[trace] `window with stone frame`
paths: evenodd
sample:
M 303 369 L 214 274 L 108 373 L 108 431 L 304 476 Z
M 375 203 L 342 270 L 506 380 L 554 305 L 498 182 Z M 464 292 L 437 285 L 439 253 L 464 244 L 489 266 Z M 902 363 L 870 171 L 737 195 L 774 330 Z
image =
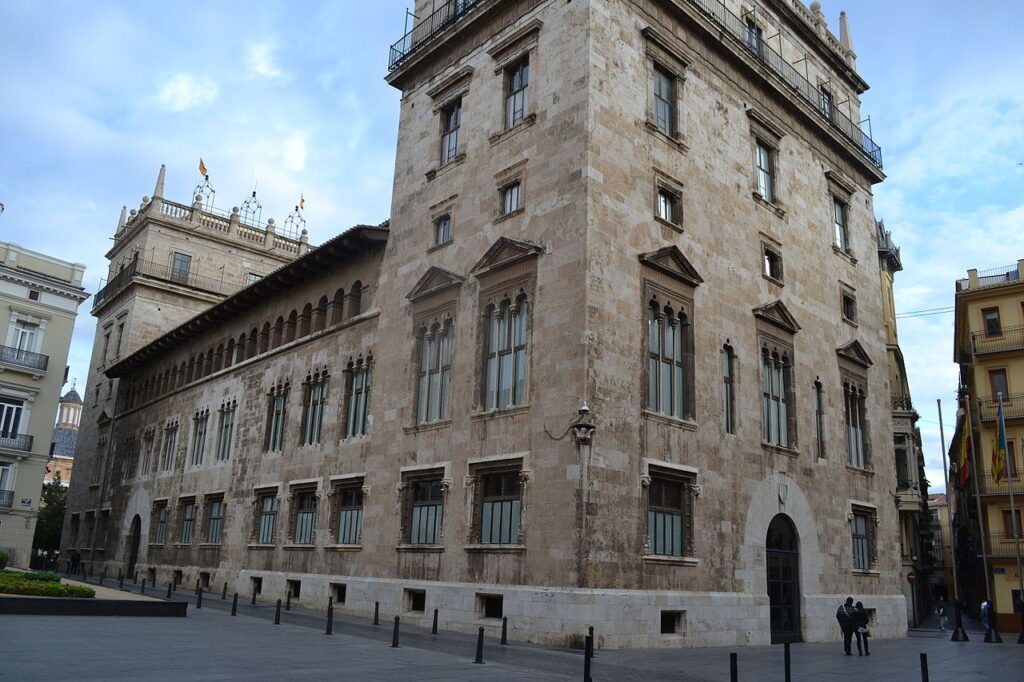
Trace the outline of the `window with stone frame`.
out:
M 777 245 L 762 242 L 762 273 L 764 277 L 780 285 L 783 283 L 783 262 L 781 250 Z
M 667 468 L 649 466 L 649 481 L 646 481 L 647 531 L 646 554 L 653 555 L 681 557 L 694 555 L 694 535 L 693 506 L 695 474 Z
M 850 246 L 848 222 L 848 214 L 849 208 L 847 203 L 838 197 L 832 196 L 833 219 L 834 247 L 844 253 L 850 253 Z
M 177 445 L 177 440 L 179 425 L 177 418 L 168 421 L 164 429 L 162 457 L 161 460 L 161 469 L 165 471 L 169 471 L 173 469 L 175 464 Z
M 865 506 L 853 505 L 849 517 L 852 546 L 853 570 L 869 571 L 875 569 L 877 562 L 876 529 L 878 524 L 877 509 Z
M 500 215 L 509 215 L 520 210 L 522 206 L 521 189 L 521 182 L 517 180 L 501 187 L 499 191 L 501 200 Z
M 195 532 L 195 526 L 197 515 L 197 508 L 195 498 L 182 498 L 178 500 L 178 544 L 192 544 Z
M 649 131 L 660 133 L 679 142 L 682 137 L 680 103 L 686 68 L 689 66 L 690 61 L 679 48 L 676 40 L 663 34 L 654 28 L 646 27 L 641 31 L 645 41 L 646 65 L 649 76 L 649 90 L 646 127 Z
M 830 121 L 833 121 L 834 111 L 834 97 L 832 92 L 828 88 L 828 86 L 823 84 L 819 88 L 819 98 L 820 112 L 824 118 Z
M 733 347 L 727 342 L 723 347 L 721 353 L 723 392 L 723 428 L 726 433 L 736 434 L 736 357 Z
M 287 381 L 273 386 L 267 394 L 267 411 L 264 450 L 270 452 L 282 451 L 283 445 L 288 397 L 291 387 Z
M 289 497 L 290 515 L 289 533 L 290 541 L 294 544 L 313 544 L 315 540 L 315 534 L 318 500 L 318 495 L 315 485 L 294 487 Z
M 792 349 L 766 340 L 761 345 L 762 415 L 762 440 L 766 443 L 787 448 L 795 448 L 795 429 L 796 413 L 793 396 Z
M 776 199 L 776 180 L 775 159 L 776 153 L 766 140 L 759 139 L 755 141 L 755 156 L 756 192 L 767 202 L 774 203 Z
M 660 65 L 655 63 L 651 68 L 652 116 L 654 126 L 663 133 L 670 136 L 674 136 L 676 131 L 677 110 L 676 78 Z
M 373 377 L 373 359 L 371 355 L 365 359 L 361 357 L 349 363 L 346 373 L 347 389 L 346 393 L 345 430 L 345 437 L 353 437 L 367 434 L 369 425 L 368 418 L 370 408 Z
M 448 242 L 451 240 L 451 215 L 447 213 L 436 218 L 433 223 L 434 229 L 434 246 L 439 246 Z
M 417 423 L 428 424 L 448 419 L 452 360 L 452 346 L 454 335 L 454 325 L 453 320 L 450 316 L 421 327 L 418 334 L 419 360 L 417 391 Z
M 332 497 L 335 511 L 333 515 L 333 524 L 334 540 L 337 544 L 348 545 L 360 545 L 364 502 L 363 478 L 351 478 L 335 482 L 332 489 Z
M 204 502 L 206 518 L 205 531 L 203 541 L 210 544 L 220 544 L 222 540 L 223 528 L 226 511 L 223 494 L 205 495 Z
M 307 376 L 303 384 L 302 443 L 305 445 L 321 443 L 324 412 L 328 394 L 329 377 L 325 369 Z
M 255 498 L 255 513 L 253 539 L 257 544 L 274 544 L 276 540 L 277 520 L 279 509 L 279 501 L 277 488 L 257 490 Z
M 817 458 L 822 459 L 826 458 L 825 437 L 825 410 L 823 385 L 820 380 L 816 380 L 813 385 L 815 405 L 815 435 Z
M 442 470 L 411 473 L 403 475 L 402 500 L 403 542 L 412 545 L 440 545 L 445 495 L 447 487 L 444 483 Z
M 668 223 L 673 227 L 678 228 L 682 225 L 683 218 L 682 195 L 677 186 L 671 186 L 659 179 L 657 183 L 655 217 L 661 221 Z
M 866 402 L 866 382 L 864 378 L 843 374 L 844 419 L 848 459 L 847 463 L 851 466 L 862 469 L 870 469 L 870 462 L 867 433 Z
M 130 434 L 122 441 L 119 449 L 123 456 L 121 460 L 122 472 L 122 480 L 126 481 L 130 479 L 137 473 L 138 459 L 135 453 L 139 452 L 139 446 L 138 437 L 134 434 Z
M 153 458 L 155 445 L 155 431 L 152 427 L 144 431 L 142 438 L 140 455 L 139 474 L 144 475 L 149 473 Z
M 167 535 L 169 519 L 169 512 L 167 500 L 163 500 L 154 503 L 152 514 L 152 526 L 151 544 L 164 544 L 167 539 Z
M 474 495 L 473 520 L 471 543 L 493 545 L 497 544 L 514 545 L 522 544 L 522 522 L 525 475 L 522 469 L 522 459 L 517 459 L 471 466 L 470 473 Z
M 529 104 L 528 97 L 529 87 L 530 65 L 529 55 L 524 55 L 504 69 L 505 87 L 505 128 L 511 128 L 523 122 L 529 113 Z
M 206 407 L 195 413 L 192 420 L 193 424 L 190 463 L 193 467 L 202 465 L 204 457 L 208 423 L 209 419 L 209 411 Z
M 690 306 L 679 299 L 673 300 L 653 295 L 647 303 L 647 406 L 651 411 L 681 419 L 693 418 L 693 375 L 692 330 L 688 313 Z
M 219 410 L 219 418 L 216 461 L 225 461 L 229 460 L 231 455 L 233 442 L 235 421 L 236 401 L 232 400 L 223 402 Z
M 527 294 L 521 289 L 516 292 L 488 302 L 484 308 L 483 315 L 486 328 L 483 362 L 483 410 L 499 410 L 526 403 L 526 373 L 528 362 L 528 350 L 530 307 Z
M 442 166 L 455 160 L 461 151 L 459 141 L 462 113 L 462 97 L 457 97 L 442 107 L 440 111 L 441 129 L 440 162 Z
M 745 45 L 750 52 L 759 58 L 763 57 L 763 29 L 751 18 L 747 18 L 745 25 Z

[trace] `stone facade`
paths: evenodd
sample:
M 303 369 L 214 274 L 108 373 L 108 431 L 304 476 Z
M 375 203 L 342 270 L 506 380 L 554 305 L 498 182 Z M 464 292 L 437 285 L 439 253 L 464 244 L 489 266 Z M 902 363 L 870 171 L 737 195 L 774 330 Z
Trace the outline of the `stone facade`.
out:
M 835 608 L 850 593 L 876 612 L 878 637 L 904 634 L 906 604 L 900 587 L 899 520 L 888 491 L 896 489 L 886 342 L 871 186 L 881 180 L 880 153 L 849 120 L 860 120 L 857 96 L 868 87 L 856 73 L 848 31 L 840 41 L 827 31 L 820 11 L 790 0 L 758 2 L 496 0 L 453 4 L 393 48 L 389 82 L 403 92 L 391 219 L 385 227 L 355 227 L 147 344 L 103 369 L 121 387 L 111 411 L 111 455 L 100 468 L 104 501 L 73 500 L 70 514 L 109 503 L 115 527 L 100 555 L 113 569 L 139 568 L 161 583 L 180 577 L 272 596 L 297 591 L 304 604 L 321 606 L 330 594 L 345 613 L 367 614 L 378 601 L 383 613 L 426 624 L 436 606 L 443 627 L 471 632 L 509 618 L 512 637 L 556 644 L 576 643 L 589 624 L 597 624 L 603 647 L 732 645 L 836 639 Z M 806 57 L 804 90 L 773 56 L 779 42 L 786 60 Z M 372 397 L 363 429 L 359 380 L 372 365 Z M 324 385 L 327 399 L 312 444 L 309 429 Z

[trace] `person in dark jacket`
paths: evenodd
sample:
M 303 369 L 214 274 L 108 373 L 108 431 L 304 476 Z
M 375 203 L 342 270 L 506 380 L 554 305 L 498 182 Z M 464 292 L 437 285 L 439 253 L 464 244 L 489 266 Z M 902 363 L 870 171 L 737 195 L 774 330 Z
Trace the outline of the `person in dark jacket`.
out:
M 870 655 L 868 641 L 870 635 L 868 629 L 868 613 L 859 600 L 854 607 L 854 623 L 856 627 L 856 638 L 858 651 L 858 655 Z
M 855 616 L 855 610 L 852 597 L 848 597 L 843 605 L 837 609 L 836 617 L 843 634 L 843 638 L 844 650 L 846 655 L 852 655 L 851 648 L 851 643 L 856 627 L 854 618 Z

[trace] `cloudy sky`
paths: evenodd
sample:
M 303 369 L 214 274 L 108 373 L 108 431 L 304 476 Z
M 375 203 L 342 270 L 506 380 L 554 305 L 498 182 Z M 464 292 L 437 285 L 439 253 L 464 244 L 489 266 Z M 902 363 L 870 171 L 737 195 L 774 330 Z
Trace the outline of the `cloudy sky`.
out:
M 197 158 L 205 158 L 221 209 L 239 204 L 257 184 L 264 215 L 282 221 L 303 192 L 311 242 L 319 243 L 354 223 L 378 223 L 389 215 L 399 94 L 384 83 L 389 45 L 402 35 L 406 0 L 314 2 L 43 2 L 0 2 L 0 200 L 7 207 L 0 219 L 0 237 L 55 256 L 87 263 L 86 288 L 94 294 L 107 271 L 104 259 L 122 205 L 137 207 L 142 196 L 151 194 L 160 163 L 168 164 L 166 197 L 186 203 L 198 179 Z M 897 310 L 909 312 L 952 307 L 954 281 L 973 266 L 983 270 L 1012 263 L 1024 256 L 1024 52 L 1018 43 L 1024 3 L 1014 0 L 965 3 L 958 0 L 824 0 L 823 9 L 836 34 L 840 9 L 849 14 L 859 72 L 873 86 L 863 97 L 863 113 L 870 116 L 873 139 L 882 146 L 888 180 L 876 187 L 876 211 L 901 247 L 904 271 L 897 276 Z M 923 432 L 930 480 L 942 482 L 936 398 L 943 399 L 948 438 L 952 431 L 956 370 L 952 362 L 952 312 L 902 318 L 899 331 Z M 82 306 L 71 351 L 71 376 L 85 382 L 94 328 L 88 302 Z

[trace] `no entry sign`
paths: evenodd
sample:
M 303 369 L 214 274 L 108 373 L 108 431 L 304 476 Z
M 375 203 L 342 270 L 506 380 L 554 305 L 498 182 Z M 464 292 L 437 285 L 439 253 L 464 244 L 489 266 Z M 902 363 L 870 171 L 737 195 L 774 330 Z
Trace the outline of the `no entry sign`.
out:
M 912 571 L 907 574 L 907 578 L 908 582 L 912 583 L 916 582 L 916 581 L 918 577 L 916 573 Z

